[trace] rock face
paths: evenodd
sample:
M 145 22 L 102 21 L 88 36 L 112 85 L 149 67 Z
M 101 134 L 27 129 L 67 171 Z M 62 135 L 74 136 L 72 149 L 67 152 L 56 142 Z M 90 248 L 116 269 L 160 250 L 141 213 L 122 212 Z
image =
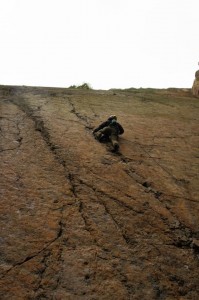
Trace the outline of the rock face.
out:
M 199 122 L 198 117 L 199 101 L 192 96 L 190 91 L 174 90 L 148 90 L 102 91 L 1 86 L 0 91 L 0 198 L 0 231 L 0 299 L 83 299 L 88 300 L 93 299 L 199 299 L 199 196 L 199 159 L 198 154 L 199 138 L 198 134 Z M 92 129 L 112 114 L 116 114 L 125 131 L 124 135 L 120 138 L 120 152 L 117 154 L 110 151 L 109 145 L 98 143 L 92 136 Z
M 192 88 L 192 92 L 194 96 L 199 97 L 199 70 L 198 71 L 197 70 L 195 74 L 195 78 Z

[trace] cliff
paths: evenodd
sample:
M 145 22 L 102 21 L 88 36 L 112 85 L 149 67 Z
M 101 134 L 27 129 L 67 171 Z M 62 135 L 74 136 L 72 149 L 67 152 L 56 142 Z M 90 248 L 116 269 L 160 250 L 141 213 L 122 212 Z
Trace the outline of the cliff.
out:
M 156 90 L 152 89 L 136 89 L 103 91 L 30 87 L 0 86 L 0 193 L 1 201 L 0 226 L 1 230 L 0 245 L 0 299 L 7 299 L 120 299 L 199 299 L 199 221 L 199 157 L 198 153 L 199 139 L 198 99 L 192 97 L 191 90 L 175 89 Z M 93 138 L 92 130 L 111 114 L 116 114 L 125 131 L 120 138 L 120 153 L 112 153 L 110 145 L 98 142 Z

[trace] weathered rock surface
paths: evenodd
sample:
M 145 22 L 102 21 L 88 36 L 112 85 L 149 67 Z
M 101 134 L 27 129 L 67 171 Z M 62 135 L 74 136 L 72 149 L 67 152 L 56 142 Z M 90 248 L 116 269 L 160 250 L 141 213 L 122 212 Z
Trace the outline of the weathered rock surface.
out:
M 197 70 L 195 74 L 195 78 L 192 88 L 192 92 L 194 96 L 199 97 L 199 70 L 198 71 Z
M 199 151 L 199 101 L 191 95 L 191 90 L 154 90 L 134 89 L 123 91 L 87 91 L 63 89 L 1 86 L 0 91 L 0 198 L 0 231 L 0 299 L 120 299 L 199 299 Z M 107 118 L 110 114 L 116 114 L 120 123 L 124 126 L 125 132 L 120 139 L 120 154 L 115 154 L 110 151 L 108 145 L 98 143 L 92 136 L 92 129 Z

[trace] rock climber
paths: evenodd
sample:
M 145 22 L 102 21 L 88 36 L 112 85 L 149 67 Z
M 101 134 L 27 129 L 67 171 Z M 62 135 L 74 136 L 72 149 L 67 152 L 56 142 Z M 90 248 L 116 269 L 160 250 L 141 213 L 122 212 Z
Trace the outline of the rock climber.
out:
M 115 115 L 111 115 L 105 122 L 101 123 L 98 127 L 94 129 L 93 133 L 96 139 L 100 141 L 100 142 L 105 141 L 110 141 L 113 147 L 114 152 L 115 151 L 118 151 L 119 147 L 118 140 L 119 135 L 123 134 L 124 132 L 124 130 L 122 126 L 117 121 L 117 116 Z

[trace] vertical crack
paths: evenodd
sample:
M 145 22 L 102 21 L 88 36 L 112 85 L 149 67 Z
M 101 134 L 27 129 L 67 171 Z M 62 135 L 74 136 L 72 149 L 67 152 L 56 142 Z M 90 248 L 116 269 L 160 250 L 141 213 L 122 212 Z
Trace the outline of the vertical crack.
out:
M 74 104 L 71 99 L 71 98 L 68 97 L 68 101 L 71 107 L 71 113 L 73 113 L 84 125 L 86 129 L 91 130 L 93 129 L 93 127 L 90 123 L 90 121 L 88 117 L 84 115 L 83 116 L 80 112 L 79 113 L 76 109 Z

